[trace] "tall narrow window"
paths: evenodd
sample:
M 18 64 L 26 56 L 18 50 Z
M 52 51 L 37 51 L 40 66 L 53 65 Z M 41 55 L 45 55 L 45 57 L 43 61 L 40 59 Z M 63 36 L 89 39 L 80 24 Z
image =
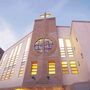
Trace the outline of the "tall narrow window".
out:
M 3 72 L 1 78 L 1 80 L 5 80 L 11 78 L 10 74 L 12 67 L 10 66 L 11 62 L 11 59 L 13 55 L 14 51 L 14 49 L 12 49 L 12 51 L 10 53 L 9 58 L 7 62 Z
M 78 74 L 78 70 L 77 65 L 75 61 L 70 61 L 70 66 L 72 75 L 73 74 Z
M 59 40 L 60 51 L 61 57 L 65 57 L 66 55 L 65 56 L 65 51 L 64 40 L 62 38 L 60 39 Z
M 11 50 L 8 60 L 6 64 L 6 68 L 5 66 L 3 73 L 2 74 L 1 80 L 6 80 L 12 78 L 13 74 L 14 74 L 15 70 L 16 63 L 18 59 L 18 55 L 19 56 L 22 44 L 22 43 L 18 45 L 15 47 L 15 48 Z
M 53 61 L 48 62 L 49 66 L 48 64 L 49 68 L 49 74 L 55 74 L 55 62 Z
M 37 72 L 38 66 L 37 62 L 32 62 L 31 65 L 31 75 L 37 75 Z
M 28 58 L 29 51 L 30 43 L 31 40 L 30 37 L 27 39 L 25 50 L 23 55 L 21 64 L 19 72 L 19 77 L 23 76 L 24 74 L 24 70 L 26 63 L 26 62 Z M 19 52 L 20 52 L 20 51 L 19 50 Z
M 67 47 L 71 47 L 71 44 L 70 39 L 66 39 L 66 45 Z
M 19 77 L 23 76 L 24 72 L 24 70 L 25 62 L 21 63 L 21 64 L 19 72 Z
M 18 48 L 17 55 L 17 57 L 20 53 L 22 45 L 22 43 L 20 43 Z
M 31 40 L 30 36 L 27 40 L 26 49 L 25 47 L 25 52 L 29 51 L 30 44 Z
M 69 73 L 68 66 L 68 62 L 67 61 L 63 61 L 61 62 L 62 72 L 64 74 L 68 74 Z
M 72 48 L 70 39 L 65 39 L 67 50 L 68 57 L 74 57 L 73 48 Z

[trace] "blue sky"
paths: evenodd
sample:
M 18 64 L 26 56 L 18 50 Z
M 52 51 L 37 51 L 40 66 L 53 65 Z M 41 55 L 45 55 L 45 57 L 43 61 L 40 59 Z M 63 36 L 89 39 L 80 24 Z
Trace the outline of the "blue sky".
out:
M 55 16 L 57 21 L 57 25 L 67 25 L 65 26 L 71 25 L 71 21 L 74 20 L 90 21 L 90 0 L 0 0 L 0 48 L 1 46 L 4 50 L 11 46 L 12 44 L 16 42 L 23 37 L 28 33 L 32 31 L 33 24 L 35 19 L 39 17 L 39 15 L 40 15 L 45 12 L 51 12 L 53 16 Z

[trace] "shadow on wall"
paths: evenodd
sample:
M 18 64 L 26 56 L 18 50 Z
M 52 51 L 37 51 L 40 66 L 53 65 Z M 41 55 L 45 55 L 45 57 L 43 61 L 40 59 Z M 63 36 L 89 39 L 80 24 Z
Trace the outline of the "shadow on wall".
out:
M 0 61 L 4 53 L 4 51 L 1 47 L 0 50 Z
M 77 83 L 72 85 L 71 87 L 72 89 L 70 90 L 90 90 L 90 82 L 85 82 L 81 83 Z

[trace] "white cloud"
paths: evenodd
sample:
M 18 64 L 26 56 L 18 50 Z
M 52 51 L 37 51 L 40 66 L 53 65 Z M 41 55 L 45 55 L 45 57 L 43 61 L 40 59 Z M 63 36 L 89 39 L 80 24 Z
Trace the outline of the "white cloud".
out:
M 10 24 L 9 26 L 9 22 L 8 24 L 3 18 L 0 18 L 0 47 L 4 49 L 5 50 L 11 46 L 11 45 L 15 43 L 16 39 L 15 34 L 12 30 Z

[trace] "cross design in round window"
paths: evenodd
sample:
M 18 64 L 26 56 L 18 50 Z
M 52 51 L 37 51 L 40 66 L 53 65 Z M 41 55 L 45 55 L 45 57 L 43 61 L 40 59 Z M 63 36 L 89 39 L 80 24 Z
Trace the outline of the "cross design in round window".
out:
M 42 39 L 44 38 L 40 39 L 37 41 L 36 42 L 34 45 L 34 49 L 38 52 L 42 53 L 43 52 L 47 53 L 48 52 L 52 49 L 53 45 L 53 44 L 52 40 L 45 38 L 47 39 Z

